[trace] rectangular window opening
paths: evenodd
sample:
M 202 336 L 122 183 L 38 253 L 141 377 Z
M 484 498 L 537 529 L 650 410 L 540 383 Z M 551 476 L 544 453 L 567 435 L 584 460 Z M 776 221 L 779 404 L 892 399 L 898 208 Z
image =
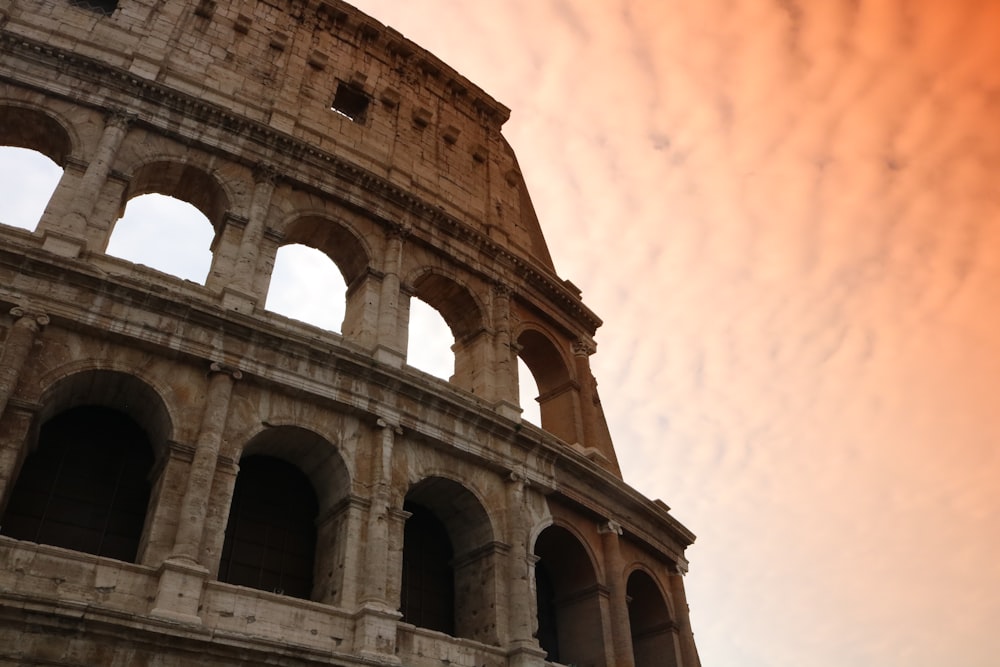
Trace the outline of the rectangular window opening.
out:
M 358 87 L 343 82 L 339 82 L 331 107 L 333 111 L 356 123 L 363 123 L 371 99 Z
M 118 4 L 118 0 L 70 0 L 70 4 L 80 8 L 96 12 L 108 16 L 114 13 Z

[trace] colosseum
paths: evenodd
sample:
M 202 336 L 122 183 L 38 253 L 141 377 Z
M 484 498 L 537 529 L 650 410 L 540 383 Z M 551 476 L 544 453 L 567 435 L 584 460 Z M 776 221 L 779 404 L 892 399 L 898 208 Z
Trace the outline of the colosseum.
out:
M 338 0 L 184 0 L 0 0 L 0 145 L 40 152 L 62 173 L 33 230 L 0 225 L 0 664 L 101 666 L 374 665 L 476 667 L 572 665 L 695 667 L 699 664 L 684 591 L 685 551 L 695 538 L 660 501 L 651 501 L 624 483 L 589 364 L 599 321 L 572 283 L 557 276 L 514 153 L 500 132 L 510 110 L 406 37 Z M 155 192 L 190 204 L 211 224 L 211 269 L 203 283 L 183 279 L 108 254 L 108 244 L 129 201 Z M 264 309 L 278 251 L 294 243 L 320 251 L 337 266 L 346 283 L 341 331 L 328 331 Z M 438 311 L 453 335 L 454 372 L 448 380 L 434 377 L 407 364 L 411 304 L 416 299 Z M 523 419 L 518 390 L 519 359 L 537 383 L 541 427 Z

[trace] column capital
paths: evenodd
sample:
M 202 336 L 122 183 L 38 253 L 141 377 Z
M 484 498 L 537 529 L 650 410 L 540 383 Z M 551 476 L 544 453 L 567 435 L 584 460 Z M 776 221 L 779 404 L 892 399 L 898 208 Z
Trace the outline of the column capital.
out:
M 390 223 L 386 230 L 386 237 L 392 239 L 405 240 L 411 233 L 413 229 L 412 225 L 404 223 Z
M 260 162 L 254 166 L 252 174 L 255 184 L 262 184 L 275 185 L 281 177 L 280 172 L 272 165 Z
M 588 357 L 592 355 L 596 352 L 596 343 L 592 340 L 588 338 L 580 338 L 573 342 L 572 347 L 575 356 L 582 357 Z
M 510 484 L 514 484 L 519 486 L 523 489 L 527 488 L 531 486 L 531 481 L 524 472 L 517 470 L 512 470 L 506 475 L 505 482 Z
M 620 523 L 613 520 L 609 520 L 598 525 L 598 530 L 599 534 L 613 534 L 620 537 L 623 533 L 623 529 Z
M 396 435 L 403 435 L 403 430 L 401 426 L 397 424 L 392 423 L 385 418 L 379 417 L 376 421 L 376 426 L 382 429 L 390 429 Z
M 513 287 L 499 280 L 492 283 L 492 287 L 493 293 L 498 297 L 508 299 L 513 295 Z
M 243 376 L 242 372 L 237 368 L 226 364 L 222 362 L 211 362 L 209 369 L 210 374 L 218 373 L 230 375 L 233 380 L 241 380 Z
M 44 327 L 50 323 L 50 319 L 47 314 L 22 306 L 16 306 L 10 309 L 9 314 L 13 317 L 15 321 L 35 328 L 40 327 Z
M 126 129 L 138 119 L 138 115 L 134 113 L 121 108 L 112 108 L 107 110 L 106 123 L 105 127 L 112 127 L 118 129 Z

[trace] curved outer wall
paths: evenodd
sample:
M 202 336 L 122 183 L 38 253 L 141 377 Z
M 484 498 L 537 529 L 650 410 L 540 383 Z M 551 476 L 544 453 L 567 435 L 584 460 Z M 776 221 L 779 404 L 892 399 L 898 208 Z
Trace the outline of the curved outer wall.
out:
M 598 318 L 581 303 L 579 291 L 556 275 L 513 153 L 499 132 L 509 110 L 402 35 L 338 1 L 47 2 L 0 0 L 0 144 L 37 149 L 63 167 L 63 175 L 34 233 L 0 225 L 0 564 L 0 664 L 209 665 L 273 664 L 542 665 L 546 659 L 592 665 L 699 665 L 683 592 L 684 552 L 694 539 L 661 502 L 646 499 L 623 482 L 589 365 Z M 10 533 L 29 472 L 57 416 L 97 410 L 110 409 L 141 428 L 149 446 L 148 499 L 133 562 Z M 241 547 L 233 537 L 241 458 L 263 455 L 290 465 L 315 495 L 311 582 L 303 595 L 233 581 L 228 573 Z M 105 255 L 114 224 L 129 199 L 153 191 L 195 204 L 214 226 L 211 270 L 203 286 Z M 349 286 L 342 335 L 323 331 L 263 310 L 277 249 L 292 242 L 316 247 L 337 263 Z M 415 511 L 435 517 L 452 548 L 449 626 L 438 627 L 413 606 Z M 455 335 L 455 375 L 446 383 L 406 366 L 409 301 L 415 296 L 437 308 Z M 522 357 L 538 380 L 543 429 L 520 420 L 516 356 Z

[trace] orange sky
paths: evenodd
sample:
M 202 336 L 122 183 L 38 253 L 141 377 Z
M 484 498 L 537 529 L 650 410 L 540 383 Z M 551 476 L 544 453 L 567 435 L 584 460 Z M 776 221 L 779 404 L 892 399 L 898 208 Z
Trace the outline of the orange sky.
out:
M 1000 3 L 885 0 L 703 0 L 695 3 L 672 0 L 514 0 L 503 3 L 356 0 L 358 7 L 428 48 L 514 110 L 505 132 L 518 154 L 559 271 L 584 290 L 584 300 L 605 319 L 594 364 L 626 480 L 650 496 L 663 498 L 698 535 L 687 585 L 696 636 L 705 666 L 995 667 L 1000 650 L 1000 544 L 1000 144 Z

